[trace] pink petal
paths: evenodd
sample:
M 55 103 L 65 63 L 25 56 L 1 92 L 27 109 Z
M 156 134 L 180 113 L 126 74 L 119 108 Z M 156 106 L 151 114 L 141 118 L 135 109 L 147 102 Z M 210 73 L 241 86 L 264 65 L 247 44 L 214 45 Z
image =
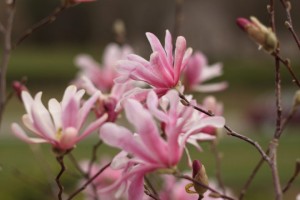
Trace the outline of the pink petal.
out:
M 168 59 L 168 61 L 171 65 L 173 62 L 173 48 L 172 41 L 172 37 L 169 31 L 170 30 L 166 30 L 165 41 L 165 49 Z
M 132 180 L 130 186 L 128 190 L 128 195 L 129 199 L 134 200 L 141 200 L 144 194 L 144 173 L 138 173 L 140 174 L 136 174 Z
M 11 126 L 11 128 L 13 132 L 15 135 L 16 136 L 22 140 L 28 143 L 45 143 L 49 141 L 39 138 L 32 138 L 28 137 L 24 131 L 18 124 L 14 123 Z
M 184 37 L 180 36 L 179 36 L 176 41 L 175 55 L 174 62 L 174 77 L 175 83 L 177 83 L 179 79 L 181 70 L 183 69 L 182 61 L 183 61 L 184 56 L 186 48 L 186 41 Z
M 155 92 L 154 91 L 150 91 L 147 98 L 147 106 L 150 112 L 157 118 L 161 121 L 166 123 L 167 121 L 168 123 L 168 119 L 165 113 L 158 109 L 158 98 Z
M 194 91 L 203 92 L 215 92 L 223 90 L 227 88 L 228 87 L 228 83 L 226 82 L 221 82 L 219 83 L 214 83 L 201 85 L 195 86 L 192 88 Z
M 30 93 L 26 91 L 22 91 L 21 95 L 23 103 L 24 103 L 24 106 L 26 111 L 29 115 L 29 116 L 32 121 L 31 112 L 31 107 L 34 101 L 30 94 L 28 94 Z
M 222 71 L 223 65 L 220 63 L 216 63 L 218 64 L 215 64 L 211 66 L 205 66 L 205 70 L 204 68 L 202 75 L 201 73 L 201 81 L 203 82 L 210 79 L 217 77 L 222 75 L 223 72 Z
M 126 118 L 127 116 L 128 121 L 134 125 L 137 133 L 139 134 L 143 143 L 148 150 L 150 152 L 156 157 L 163 163 L 166 163 L 167 154 L 166 149 L 167 148 L 166 144 L 162 139 L 155 123 L 155 122 L 149 112 L 145 109 L 143 107 L 138 101 L 131 99 L 130 99 L 126 101 L 125 106 Z
M 64 130 L 63 131 L 62 136 L 59 141 L 59 145 L 58 148 L 63 149 L 65 150 L 70 149 L 76 144 L 77 140 L 76 140 L 78 132 L 74 127 L 70 127 Z
M 50 99 L 48 103 L 48 105 L 49 111 L 52 117 L 56 130 L 60 129 L 61 127 L 62 129 L 62 112 L 60 103 L 55 99 Z
M 98 91 L 97 91 L 85 102 L 84 102 L 83 106 L 80 108 L 79 113 L 79 118 L 77 128 L 83 127 L 82 126 L 84 122 L 85 122 L 88 115 L 91 109 L 94 105 L 97 100 L 100 96 L 101 93 Z
M 84 131 L 77 139 L 77 141 L 79 141 L 83 139 L 93 132 L 101 126 L 107 119 L 108 115 L 106 114 L 103 115 L 103 116 L 90 124 L 89 125 Z
M 166 53 L 157 37 L 153 34 L 148 32 L 146 35 L 148 39 L 150 44 L 153 51 L 154 52 L 158 52 L 160 59 L 162 63 L 166 68 L 170 75 L 174 76 L 173 68 L 171 67 L 172 63 L 169 63 L 166 56 Z
M 69 127 L 73 127 L 76 128 L 78 127 L 78 123 L 79 119 L 78 118 L 79 106 L 79 102 L 76 101 L 74 97 L 71 97 L 68 102 L 67 101 L 65 105 L 62 109 L 62 121 L 63 129 L 65 129 Z
M 101 127 L 100 132 L 100 138 L 106 143 L 111 146 L 119 148 L 128 152 L 150 163 L 154 163 L 156 158 L 150 153 L 152 152 L 147 151 L 144 146 L 136 140 L 130 131 L 124 127 L 118 126 L 112 123 L 106 123 Z

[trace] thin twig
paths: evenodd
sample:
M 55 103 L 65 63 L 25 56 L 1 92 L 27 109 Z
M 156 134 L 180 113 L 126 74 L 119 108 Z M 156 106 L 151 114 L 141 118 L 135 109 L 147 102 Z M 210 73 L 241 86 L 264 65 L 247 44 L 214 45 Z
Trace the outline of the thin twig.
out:
M 111 162 L 110 162 L 104 166 L 94 175 L 83 185 L 73 193 L 71 194 L 67 200 L 71 200 L 72 199 L 82 191 L 97 178 L 104 170 L 110 166 Z
M 91 171 L 93 163 L 97 160 L 97 151 L 99 147 L 103 144 L 102 140 L 99 140 L 93 147 L 91 159 L 89 163 L 88 168 L 87 175 L 90 176 Z
M 65 169 L 64 160 L 63 162 L 64 156 L 65 154 L 61 155 L 60 155 L 56 157 L 57 160 L 61 167 L 61 169 L 57 176 L 56 177 L 56 182 L 59 188 L 58 197 L 59 200 L 62 200 L 62 196 L 64 188 L 60 181 L 60 179 L 66 168 Z
M 291 64 L 289 60 L 288 59 L 284 59 L 278 54 L 280 53 L 272 53 L 272 55 L 282 63 L 288 70 L 290 74 L 293 78 L 292 82 L 293 81 L 300 89 L 300 82 L 296 76 L 291 66 Z
M 282 115 L 281 94 L 281 82 L 280 65 L 280 61 L 277 55 L 279 54 L 279 41 L 274 52 L 275 56 L 275 87 L 276 109 L 276 125 L 275 132 L 273 138 L 270 143 L 269 148 L 269 154 L 270 160 L 271 162 L 269 163 L 272 173 L 273 180 L 275 193 L 275 199 L 277 200 L 281 200 L 282 198 L 282 191 L 281 187 L 279 174 L 277 164 L 277 150 L 282 124 Z M 275 19 L 274 0 L 270 0 L 270 4 L 268 7 L 269 14 L 270 18 L 270 24 L 273 31 L 276 35 Z
M 150 191 L 146 190 L 143 192 L 150 197 L 155 200 L 160 200 L 157 196 L 151 193 Z
M 55 21 L 60 14 L 68 8 L 69 8 L 69 5 L 67 4 L 61 4 L 52 11 L 49 15 L 42 19 L 24 32 L 23 35 L 21 35 L 14 46 L 14 48 L 20 44 L 34 32 L 36 31 L 45 25 L 49 24 Z
M 285 9 L 286 13 L 287 21 L 285 21 L 285 25 L 291 33 L 300 51 L 300 41 L 298 36 L 295 31 L 293 27 L 292 17 L 291 16 L 291 2 L 288 0 L 280 0 L 281 2 L 281 3 Z
M 6 99 L 6 86 L 7 82 L 6 78 L 9 61 L 11 53 L 11 38 L 13 25 L 15 10 L 15 4 L 14 2 L 12 3 L 7 5 L 6 12 L 7 13 L 6 20 L 6 27 L 3 26 L 3 24 L 1 25 L 4 31 L 3 33 L 4 37 L 3 49 L 1 65 L 0 66 L 0 126 L 1 128 L 2 117 L 4 112 Z
M 194 183 L 195 184 L 197 184 L 202 187 L 207 189 L 208 190 L 209 190 L 214 193 L 218 195 L 218 197 L 229 200 L 234 200 L 233 198 L 225 195 L 223 195 L 214 189 L 194 179 L 193 178 L 186 175 L 178 174 L 173 174 L 178 178 L 185 179 L 190 181 Z
M 149 179 L 145 176 L 144 178 L 147 185 L 151 190 L 153 194 L 157 197 L 159 196 L 156 190 Z
M 216 140 L 213 140 L 211 143 L 211 150 L 214 156 L 216 165 L 216 176 L 218 183 L 219 186 L 222 190 L 223 194 L 227 195 L 226 194 L 225 186 L 224 184 L 221 173 L 221 155 L 217 148 Z
M 252 182 L 257 173 L 260 169 L 263 163 L 264 163 L 264 159 L 262 158 L 261 158 L 250 175 L 246 182 L 241 190 L 240 194 L 238 199 L 241 200 L 243 199 L 245 194 Z M 295 114 L 297 109 L 293 106 L 286 118 L 282 121 L 281 129 L 279 134 L 279 138 L 281 136 L 283 132 L 287 125 Z M 269 147 L 266 152 L 266 154 L 269 154 Z
M 224 127 L 227 132 L 228 135 L 238 138 L 245 141 L 255 147 L 264 159 L 265 160 L 266 160 L 269 164 L 270 160 L 268 156 L 261 147 L 258 142 L 254 141 L 246 136 L 240 134 L 232 130 L 229 126 L 225 125 Z M 203 113 L 209 116 L 214 116 L 214 114 L 199 107 L 191 104 L 190 103 L 185 97 L 184 95 L 179 93 L 179 96 L 182 100 L 183 105 L 192 107 L 193 108 L 198 111 Z
M 300 171 L 300 160 L 296 160 L 295 168 L 293 176 L 291 177 L 287 184 L 282 191 L 283 193 L 287 192 L 290 187 L 298 175 L 299 175 Z

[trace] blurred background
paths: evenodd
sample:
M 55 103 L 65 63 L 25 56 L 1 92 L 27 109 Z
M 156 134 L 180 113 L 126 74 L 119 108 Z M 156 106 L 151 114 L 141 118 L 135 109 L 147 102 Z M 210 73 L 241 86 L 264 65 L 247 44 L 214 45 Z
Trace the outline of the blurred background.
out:
M 13 51 L 8 71 L 8 84 L 23 77 L 27 77 L 27 84 L 33 94 L 39 91 L 44 91 L 43 98 L 46 102 L 51 96 L 60 98 L 65 88 L 76 75 L 78 70 L 73 63 L 75 56 L 81 53 L 88 53 L 101 63 L 103 49 L 108 44 L 115 41 L 115 35 L 113 31 L 113 23 L 119 19 L 123 20 L 126 26 L 126 43 L 131 45 L 136 53 L 148 59 L 151 51 L 150 46 L 145 36 L 145 32 L 152 32 L 163 41 L 166 28 L 173 32 L 175 21 L 175 0 L 153 0 L 149 1 L 131 0 L 98 0 L 98 1 L 75 6 L 62 13 L 56 21 L 36 31 Z M 239 132 L 257 140 L 266 148 L 269 140 L 274 132 L 275 103 L 274 94 L 274 58 L 263 51 L 259 51 L 256 44 L 247 37 L 245 33 L 236 26 L 235 21 L 237 17 L 244 17 L 255 16 L 265 24 L 269 24 L 269 17 L 266 9 L 268 1 L 249 1 L 229 0 L 225 1 L 211 0 L 185 0 L 182 8 L 183 20 L 180 32 L 186 39 L 189 46 L 196 50 L 202 51 L 208 58 L 210 64 L 222 62 L 224 66 L 224 75 L 216 80 L 227 80 L 230 87 L 225 91 L 214 94 L 224 105 L 227 124 Z M 54 175 L 59 168 L 47 146 L 30 147 L 11 136 L 10 125 L 13 121 L 19 122 L 24 111 L 23 106 L 15 97 L 9 103 L 7 107 L 1 129 L 0 140 L 0 199 L 52 199 L 47 197 L 41 198 L 42 194 L 47 194 L 49 183 L 45 175 L 45 168 L 50 168 Z M 259 159 L 258 153 L 249 145 L 237 139 L 225 135 L 219 143 L 219 149 L 223 152 L 222 173 L 225 184 L 235 192 L 239 191 Z M 296 158 L 300 158 L 300 144 L 299 128 L 300 116 L 298 112 L 285 132 L 279 146 L 279 166 L 283 186 L 293 173 Z M 61 2 L 57 0 L 45 1 L 27 0 L 18 2 L 13 34 L 14 42 L 29 27 L 50 13 Z M 276 0 L 276 24 L 282 57 L 291 59 L 296 75 L 300 78 L 300 68 L 299 51 L 291 35 L 284 26 L 285 12 L 280 3 Z M 258 174 L 245 199 L 273 199 L 273 192 L 271 174 L 265 165 L 263 170 Z M 283 112 L 287 113 L 291 106 L 296 89 L 287 70 L 282 66 Z M 203 161 L 210 176 L 214 177 L 215 169 L 214 161 L 208 145 L 204 144 L 204 148 L 208 153 L 194 154 L 195 158 Z M 88 157 L 93 143 L 93 138 L 77 146 L 75 154 L 79 158 Z M 292 15 L 296 32 L 300 34 L 300 2 L 295 0 L 292 2 Z M 286 199 L 295 199 L 295 195 L 300 192 L 300 183 L 299 178 L 287 194 Z M 76 184 L 69 173 L 65 179 L 65 184 L 71 188 Z M 4 1 L 0 1 L 0 20 L 4 19 L 5 15 Z M 208 94 L 194 94 L 200 100 Z M 46 167 L 38 163 L 46 159 L 48 163 Z M 103 151 L 107 151 L 107 147 L 101 147 Z

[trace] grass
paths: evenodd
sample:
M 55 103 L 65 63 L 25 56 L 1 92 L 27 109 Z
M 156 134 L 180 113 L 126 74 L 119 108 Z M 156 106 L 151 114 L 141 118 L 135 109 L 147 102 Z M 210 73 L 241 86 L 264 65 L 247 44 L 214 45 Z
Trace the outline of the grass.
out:
M 54 181 L 59 167 L 49 145 L 30 146 L 10 136 L 10 124 L 14 121 L 19 122 L 24 109 L 19 101 L 13 98 L 9 103 L 6 110 L 0 137 L 0 199 L 11 200 L 23 200 L 54 199 L 51 195 L 51 185 L 56 188 Z M 54 97 L 60 97 L 68 83 L 73 79 L 77 70 L 74 66 L 73 61 L 75 55 L 84 52 L 90 53 L 99 61 L 101 51 L 75 47 L 52 47 L 48 48 L 32 47 L 21 47 L 14 54 L 10 64 L 8 75 L 9 81 L 22 78 L 25 74 L 28 78 L 29 87 L 33 94 L 40 90 L 45 91 L 43 95 L 44 100 Z M 272 92 L 273 77 L 271 64 L 265 61 L 247 61 L 232 59 L 224 61 L 225 75 L 221 80 L 228 80 L 230 86 L 227 91 L 216 94 L 219 100 L 223 101 L 225 106 L 225 116 L 228 124 L 240 133 L 245 134 L 258 141 L 266 148 L 271 134 L 265 134 L 263 130 L 256 130 L 248 124 L 244 114 L 246 109 L 258 96 L 270 91 Z M 242 186 L 260 158 L 255 149 L 250 145 L 235 138 L 224 136 L 218 147 L 223 154 L 222 165 L 222 174 L 225 184 L 237 193 Z M 282 185 L 286 183 L 293 173 L 295 161 L 299 156 L 299 147 L 300 139 L 299 126 L 287 130 L 280 143 L 278 159 Z M 264 200 L 273 198 L 273 191 L 271 175 L 268 168 L 265 164 L 258 174 L 250 188 L 245 199 L 251 199 Z M 205 152 L 199 153 L 192 148 L 193 159 L 199 159 L 205 164 L 209 177 L 214 177 L 215 171 L 214 159 L 208 144 L 202 144 Z M 63 176 L 62 180 L 66 190 L 69 194 L 77 184 L 78 174 L 70 162 L 66 159 L 68 170 Z M 76 158 L 80 160 L 89 157 L 96 137 L 95 136 L 80 144 L 73 152 Z M 284 199 L 294 199 L 295 195 L 300 192 L 299 176 L 295 183 L 287 193 Z M 99 154 L 115 154 L 116 151 L 102 145 L 99 150 Z M 290 79 L 287 72 L 283 70 L 283 80 L 284 88 L 290 88 Z M 204 95 L 196 95 L 197 99 L 201 100 Z

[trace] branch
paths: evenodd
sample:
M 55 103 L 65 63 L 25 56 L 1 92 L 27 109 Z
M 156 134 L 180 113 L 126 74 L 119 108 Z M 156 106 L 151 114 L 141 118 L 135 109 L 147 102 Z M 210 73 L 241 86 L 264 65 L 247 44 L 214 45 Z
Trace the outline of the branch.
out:
M 270 162 L 269 163 L 272 173 L 273 180 L 275 193 L 275 199 L 277 200 L 281 200 L 282 198 L 282 192 L 280 183 L 280 179 L 278 171 L 277 162 L 277 149 L 281 131 L 282 119 L 281 93 L 281 83 L 280 64 L 280 60 L 278 56 L 280 50 L 279 49 L 279 42 L 278 40 L 278 44 L 273 54 L 275 54 L 275 87 L 276 109 L 276 126 L 274 135 L 272 140 L 270 143 L 269 148 L 269 152 Z M 276 35 L 275 19 L 274 0 L 270 0 L 270 5 L 268 6 L 268 10 L 270 18 L 270 22 L 272 30 Z
M 281 57 L 280 57 L 279 53 L 272 53 L 271 55 L 273 56 L 281 62 L 288 70 L 290 74 L 293 78 L 292 82 L 293 81 L 300 89 L 300 83 L 293 70 L 291 66 L 291 64 L 289 60 L 288 59 L 284 59 Z
M 2 23 L 1 26 L 3 30 L 4 38 L 3 48 L 2 59 L 0 66 L 0 125 L 1 127 L 2 117 L 4 112 L 6 99 L 6 86 L 7 82 L 6 78 L 8 66 L 12 48 L 11 47 L 11 38 L 13 25 L 15 10 L 15 3 L 16 2 L 12 1 L 8 3 L 7 2 L 6 14 L 7 12 L 6 21 L 6 27 L 4 27 Z
M 265 160 L 266 160 L 269 164 L 270 160 L 268 156 L 261 147 L 258 142 L 254 141 L 246 136 L 240 134 L 232 130 L 229 126 L 225 125 L 224 127 L 227 132 L 228 135 L 238 138 L 245 141 L 250 144 L 256 148 L 263 158 Z M 193 108 L 198 111 L 203 113 L 209 116 L 214 116 L 214 114 L 199 107 L 191 104 L 190 103 L 185 97 L 183 94 L 179 93 L 179 97 L 181 98 L 183 105 L 192 107 Z
M 67 200 L 71 200 L 72 199 L 82 191 L 90 184 L 105 170 L 110 166 L 111 162 L 110 162 L 104 166 L 92 177 L 82 186 L 72 194 L 71 194 Z
M 291 2 L 288 0 L 280 0 L 280 1 L 282 5 L 285 9 L 286 13 L 287 21 L 285 21 L 285 25 L 291 33 L 300 51 L 300 41 L 293 27 L 293 24 L 291 16 Z
M 63 159 L 64 158 L 64 154 L 62 155 L 56 157 L 56 158 L 61 167 L 61 169 L 56 178 L 56 182 L 59 188 L 58 197 L 59 200 L 62 200 L 62 194 L 64 189 L 60 181 L 60 179 L 66 168 L 65 167 Z
M 226 199 L 229 200 L 234 200 L 234 199 L 228 196 L 220 194 L 219 192 L 212 188 L 194 179 L 193 178 L 186 175 L 178 174 L 173 175 L 176 176 L 178 178 L 185 179 L 190 181 L 194 183 L 195 184 L 197 184 L 202 187 L 205 188 L 210 191 L 214 193 L 220 198 Z
M 296 160 L 295 169 L 293 176 L 291 177 L 287 184 L 282 191 L 284 194 L 287 190 L 288 192 L 288 190 L 296 178 L 300 172 L 300 160 L 298 160 L 300 159 Z
M 36 31 L 45 25 L 49 24 L 55 21 L 59 15 L 63 13 L 66 9 L 70 7 L 68 4 L 61 4 L 61 5 L 57 7 L 46 17 L 42 19 L 24 32 L 23 35 L 21 35 L 14 46 L 14 48 L 20 44 L 34 32 Z

